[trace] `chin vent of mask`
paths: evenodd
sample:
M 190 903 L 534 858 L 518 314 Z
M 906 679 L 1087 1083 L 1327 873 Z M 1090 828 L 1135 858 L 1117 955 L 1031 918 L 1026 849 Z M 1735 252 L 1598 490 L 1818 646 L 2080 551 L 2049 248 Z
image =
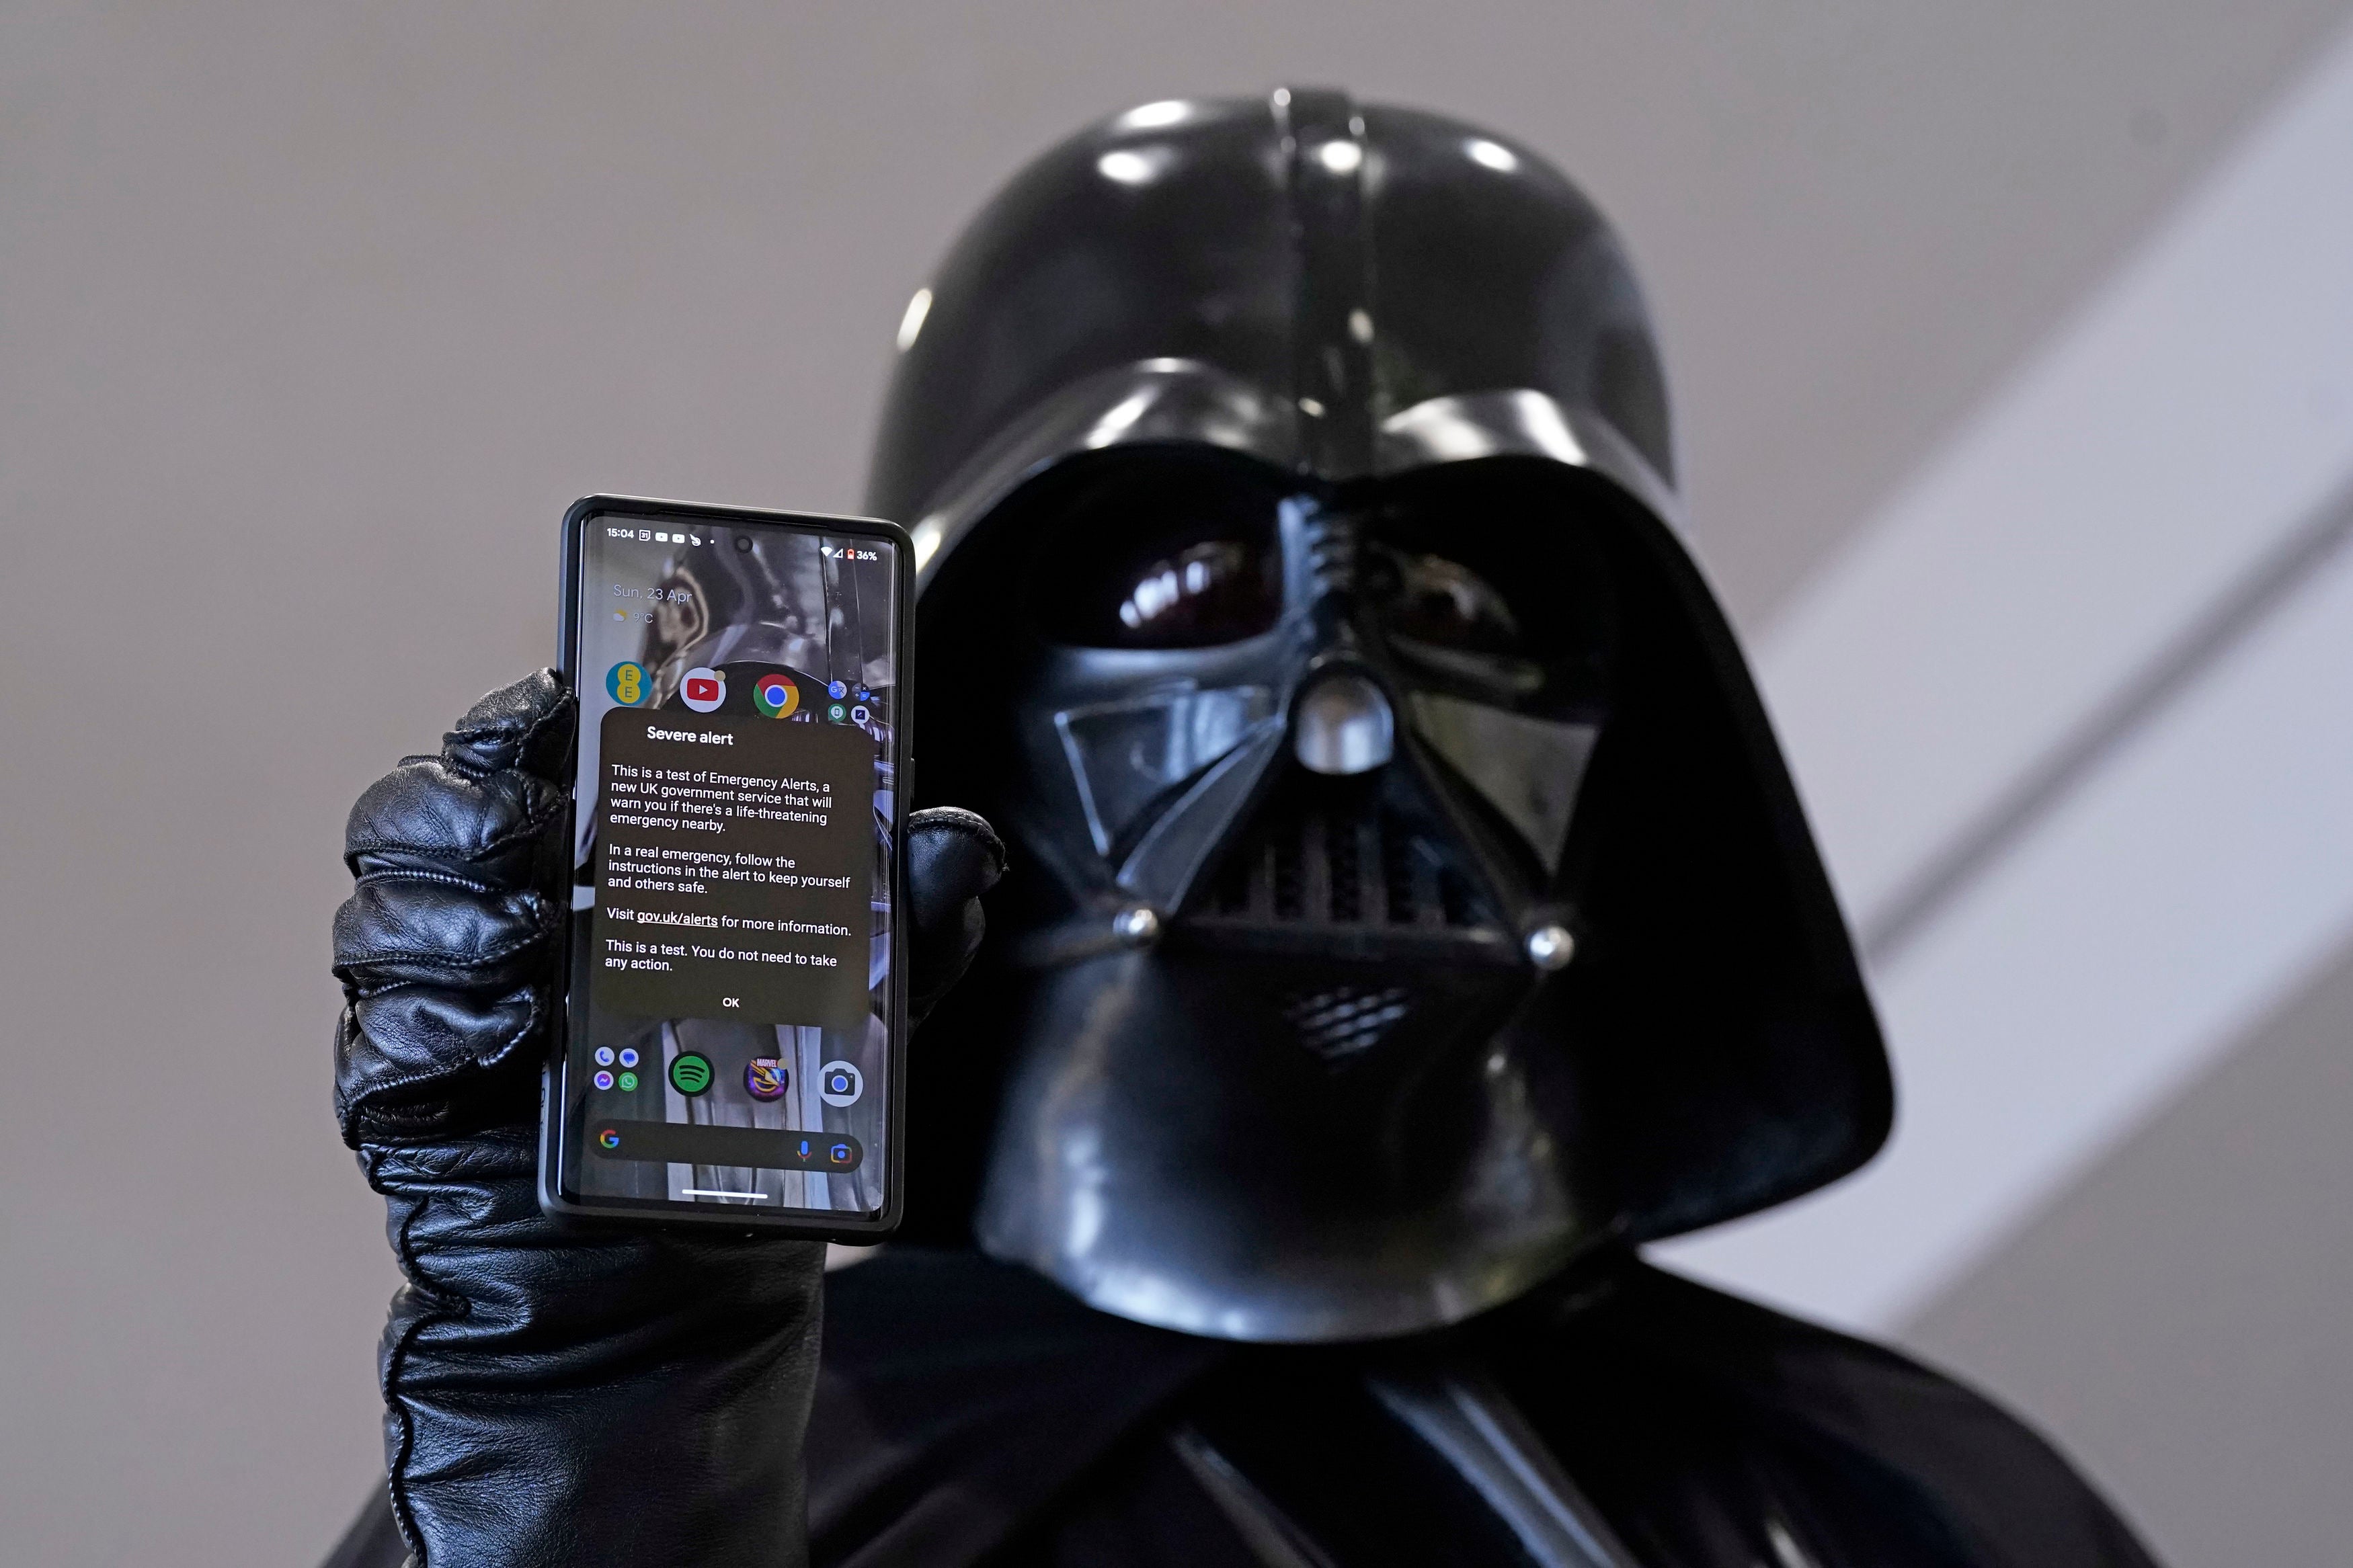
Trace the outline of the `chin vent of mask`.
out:
M 1467 930 L 1491 922 L 1467 879 L 1445 862 L 1432 842 L 1394 811 L 1367 797 L 1324 803 L 1296 800 L 1278 804 L 1259 820 L 1219 868 L 1202 917 L 1208 921 L 1260 925 Z
M 1301 1045 L 1330 1065 L 1338 1065 L 1370 1048 L 1411 1009 L 1411 994 L 1403 987 L 1373 988 L 1339 986 L 1292 994 L 1283 1000 L 1282 1016 L 1297 1033 Z

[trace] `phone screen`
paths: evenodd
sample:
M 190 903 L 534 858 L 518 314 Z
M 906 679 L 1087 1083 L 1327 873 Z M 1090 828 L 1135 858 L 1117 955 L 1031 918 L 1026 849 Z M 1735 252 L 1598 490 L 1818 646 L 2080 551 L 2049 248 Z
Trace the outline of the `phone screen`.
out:
M 571 973 L 566 1041 L 550 1081 L 556 1195 L 566 1208 L 796 1216 L 828 1224 L 879 1221 L 893 1209 L 891 1098 L 898 997 L 892 936 L 902 594 L 899 544 L 846 520 L 754 521 L 742 513 L 682 511 L 575 509 L 571 661 L 581 716 L 574 797 Z

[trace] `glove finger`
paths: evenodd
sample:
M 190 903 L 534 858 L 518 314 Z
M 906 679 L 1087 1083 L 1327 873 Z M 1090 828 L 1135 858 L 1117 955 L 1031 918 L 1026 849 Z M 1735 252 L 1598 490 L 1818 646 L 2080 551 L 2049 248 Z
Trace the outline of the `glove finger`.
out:
M 345 859 L 355 875 L 364 879 L 386 872 L 438 872 L 500 889 L 538 885 L 547 880 L 550 834 L 565 820 L 565 795 L 560 787 L 522 771 L 507 770 L 484 774 L 463 771 L 438 758 L 413 758 L 369 787 L 354 805 L 347 821 Z
M 575 704 L 554 672 L 543 670 L 480 699 L 446 736 L 439 757 L 411 757 L 363 795 L 347 819 L 346 859 L 359 884 L 333 921 L 334 967 L 349 999 L 335 1034 L 338 1123 L 347 1142 L 438 1136 L 528 1121 L 534 1103 L 537 1051 L 528 1047 L 543 1037 L 564 923 L 565 778 L 573 753 Z
M 910 1002 L 913 1021 L 919 1024 L 933 1005 L 965 973 L 985 935 L 986 921 L 979 898 L 1001 878 L 1006 861 L 1003 844 L 985 817 L 956 807 L 933 807 L 910 815 L 906 835 L 910 925 Z
M 918 928 L 955 924 L 965 904 L 988 890 L 1004 873 L 1005 847 L 990 824 L 976 813 L 956 807 L 933 807 L 912 813 L 907 822 L 908 885 L 912 916 Z
M 528 1121 L 535 1106 L 535 1048 L 546 1020 L 539 991 L 527 986 L 491 997 L 416 986 L 404 986 L 354 998 L 341 1015 L 335 1042 L 337 1123 L 347 1144 L 428 1136 Z
M 333 922 L 334 973 L 356 994 L 395 985 L 417 984 L 479 994 L 543 982 L 552 975 L 560 914 L 553 904 L 534 890 L 485 891 L 433 879 L 388 876 L 364 880 L 338 910 Z
M 543 669 L 519 681 L 484 695 L 444 738 L 444 758 L 457 769 L 480 774 L 515 768 L 548 783 L 564 783 L 571 766 L 576 705 L 555 670 Z

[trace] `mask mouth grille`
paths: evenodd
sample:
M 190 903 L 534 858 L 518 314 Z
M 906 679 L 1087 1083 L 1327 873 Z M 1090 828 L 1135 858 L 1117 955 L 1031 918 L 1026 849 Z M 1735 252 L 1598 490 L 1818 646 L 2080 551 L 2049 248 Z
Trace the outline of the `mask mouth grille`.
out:
M 1370 1048 L 1411 1009 L 1411 994 L 1403 987 L 1371 988 L 1342 985 L 1315 991 L 1293 993 L 1284 998 L 1281 1014 L 1294 1030 L 1302 1046 L 1329 1065 L 1336 1066 Z
M 1469 879 L 1451 865 L 1435 842 L 1399 813 L 1366 792 L 1334 799 L 1279 801 L 1254 824 L 1219 868 L 1198 918 L 1206 923 L 1408 931 L 1468 931 L 1493 923 Z

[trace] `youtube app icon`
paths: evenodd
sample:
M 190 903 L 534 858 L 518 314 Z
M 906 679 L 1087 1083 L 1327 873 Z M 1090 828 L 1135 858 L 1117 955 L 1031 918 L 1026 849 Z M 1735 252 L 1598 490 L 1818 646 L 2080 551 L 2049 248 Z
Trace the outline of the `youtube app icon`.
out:
M 679 689 L 681 698 L 685 706 L 697 712 L 712 712 L 722 707 L 725 695 L 725 679 L 722 671 L 707 667 L 697 667 L 685 673 Z

